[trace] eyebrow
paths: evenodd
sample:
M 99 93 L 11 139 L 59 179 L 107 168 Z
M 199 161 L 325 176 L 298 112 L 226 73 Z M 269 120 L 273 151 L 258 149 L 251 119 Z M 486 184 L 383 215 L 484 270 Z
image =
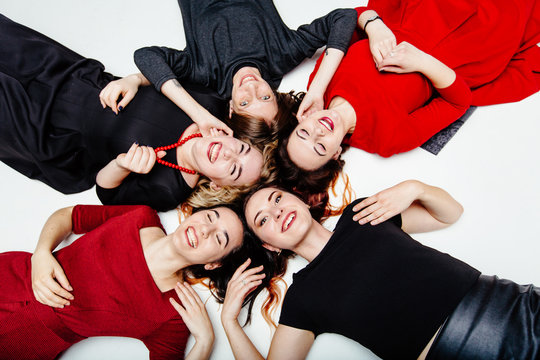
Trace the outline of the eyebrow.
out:
M 274 190 L 269 196 L 267 200 L 267 202 L 270 202 L 271 199 L 274 194 L 275 193 L 278 191 Z M 260 211 L 258 211 L 254 218 L 253 222 L 255 225 L 257 217 L 259 216 L 262 211 L 261 209 Z

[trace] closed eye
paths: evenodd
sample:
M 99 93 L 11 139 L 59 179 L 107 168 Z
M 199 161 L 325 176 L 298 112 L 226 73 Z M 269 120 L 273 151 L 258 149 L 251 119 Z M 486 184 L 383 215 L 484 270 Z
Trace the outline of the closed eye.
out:
M 237 167 L 236 163 L 234 164 L 233 165 L 230 175 L 232 176 L 235 172 Z
M 296 135 L 303 140 L 305 140 L 309 137 L 309 133 L 304 129 L 300 129 L 296 131 Z
M 326 154 L 326 147 L 321 143 L 317 143 L 315 146 L 315 151 L 316 151 L 318 155 L 323 156 Z

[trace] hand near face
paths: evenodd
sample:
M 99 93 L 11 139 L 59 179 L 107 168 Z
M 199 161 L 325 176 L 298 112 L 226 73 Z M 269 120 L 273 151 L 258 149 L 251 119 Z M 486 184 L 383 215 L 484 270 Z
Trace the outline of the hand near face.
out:
M 372 225 L 376 225 L 385 221 L 409 208 L 413 201 L 417 200 L 418 192 L 417 187 L 413 181 L 405 181 L 365 199 L 353 207 L 353 211 L 357 212 L 352 219 L 362 225 L 369 222 Z
M 150 172 L 154 165 L 156 161 L 157 157 L 155 152 L 152 147 L 144 146 L 140 146 L 135 142 L 130 148 L 127 153 L 123 153 L 118 155 L 116 159 L 117 164 L 121 167 L 132 172 L 142 174 L 146 174 Z M 160 157 L 164 157 L 165 151 L 159 152 Z
M 204 116 L 198 117 L 196 122 L 202 135 L 206 137 L 207 136 L 212 136 L 212 130 L 217 131 L 229 136 L 233 136 L 233 131 L 224 123 L 209 113 L 204 114 Z
M 62 308 L 70 304 L 70 300 L 74 299 L 73 295 L 69 292 L 73 290 L 62 268 L 54 256 L 49 252 L 37 252 L 32 255 L 31 262 L 32 264 L 31 269 L 32 287 L 33 293 L 37 301 L 45 305 L 57 308 Z
M 175 290 L 182 304 L 180 304 L 172 298 L 169 299 L 170 302 L 177 311 L 192 334 L 197 342 L 201 341 L 205 341 L 209 339 L 213 339 L 214 335 L 213 328 L 204 304 L 198 295 L 189 284 L 178 282 Z
M 99 94 L 99 98 L 103 108 L 110 107 L 115 114 L 125 108 L 134 97 L 138 91 L 140 83 L 140 79 L 133 75 L 131 75 L 120 79 L 112 81 L 105 86 Z M 123 99 L 117 103 L 117 102 L 121 95 Z
M 378 67 L 379 71 L 384 71 L 396 73 L 403 73 L 422 72 L 423 67 L 426 62 L 427 54 L 417 48 L 411 44 L 406 42 L 401 42 L 380 62 Z
M 224 302 L 221 317 L 222 323 L 233 322 L 237 321 L 238 316 L 242 307 L 243 302 L 246 296 L 260 285 L 265 275 L 264 273 L 260 273 L 263 269 L 263 265 L 246 270 L 252 260 L 248 259 L 237 269 L 231 278 L 227 286 L 226 296 Z
M 315 90 L 310 89 L 305 95 L 299 107 L 297 114 L 297 118 L 299 122 L 301 122 L 308 117 L 313 113 L 324 109 L 324 98 L 323 93 Z

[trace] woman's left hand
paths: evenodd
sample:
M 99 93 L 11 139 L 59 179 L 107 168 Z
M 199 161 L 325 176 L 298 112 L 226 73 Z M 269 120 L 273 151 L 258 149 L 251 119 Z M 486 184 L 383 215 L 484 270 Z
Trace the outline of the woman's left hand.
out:
M 413 201 L 417 199 L 419 191 L 418 183 L 412 180 L 407 180 L 367 198 L 354 206 L 353 211 L 358 213 L 353 216 L 353 221 L 357 221 L 362 225 L 369 222 L 372 225 L 376 225 L 385 221 L 409 208 Z
M 237 269 L 229 281 L 227 287 L 226 296 L 223 304 L 223 308 L 221 314 L 221 319 L 224 326 L 228 323 L 237 321 L 238 316 L 242 307 L 245 297 L 259 285 L 260 285 L 265 275 L 264 273 L 260 273 L 263 269 L 263 265 L 246 270 L 252 260 L 248 259 Z
M 427 58 L 427 54 L 409 43 L 405 42 L 402 42 L 395 47 L 394 47 L 390 53 L 379 63 L 378 70 L 396 73 L 403 73 L 422 72 L 422 70 Z
M 206 341 L 214 338 L 213 328 L 204 304 L 198 295 L 189 284 L 178 282 L 175 290 L 182 304 L 180 304 L 172 298 L 169 298 L 170 302 L 180 315 L 196 341 Z
M 297 118 L 299 122 L 301 122 L 309 117 L 313 113 L 324 109 L 324 92 L 320 92 L 312 89 L 310 89 L 305 95 L 299 107 L 297 114 Z

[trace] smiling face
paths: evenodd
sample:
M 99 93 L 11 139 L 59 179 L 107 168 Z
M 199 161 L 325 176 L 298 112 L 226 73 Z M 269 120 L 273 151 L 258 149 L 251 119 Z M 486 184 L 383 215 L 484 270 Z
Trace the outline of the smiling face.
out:
M 304 120 L 294 129 L 289 138 L 287 146 L 287 151 L 291 160 L 300 168 L 306 170 L 316 170 L 325 164 L 331 159 L 337 159 L 341 153 L 341 143 L 345 132 L 343 126 L 343 122 L 338 112 L 331 110 L 322 110 L 314 113 Z
M 198 138 L 194 145 L 195 157 L 194 159 L 197 163 L 197 168 L 215 184 L 221 186 L 235 186 L 248 185 L 252 184 L 259 179 L 263 164 L 263 157 L 260 151 L 246 143 L 230 136 L 217 136 L 215 137 L 208 137 Z
M 219 207 L 211 210 L 203 210 L 195 213 L 182 222 L 173 235 L 173 240 L 178 252 L 192 264 L 211 264 L 216 262 L 241 245 L 243 240 L 243 226 L 238 216 L 231 209 L 223 207 Z
M 269 125 L 273 122 L 278 110 L 278 107 L 275 95 L 271 87 L 262 77 L 258 69 L 251 67 L 243 67 L 234 74 L 233 79 L 233 84 L 230 105 L 230 111 L 250 117 L 261 118 Z
M 245 207 L 245 215 L 248 226 L 265 244 L 264 245 L 271 250 L 282 249 L 294 250 L 304 239 L 308 232 L 312 224 L 312 218 L 307 205 L 297 197 L 287 192 L 274 188 L 264 188 L 253 194 L 249 199 Z

